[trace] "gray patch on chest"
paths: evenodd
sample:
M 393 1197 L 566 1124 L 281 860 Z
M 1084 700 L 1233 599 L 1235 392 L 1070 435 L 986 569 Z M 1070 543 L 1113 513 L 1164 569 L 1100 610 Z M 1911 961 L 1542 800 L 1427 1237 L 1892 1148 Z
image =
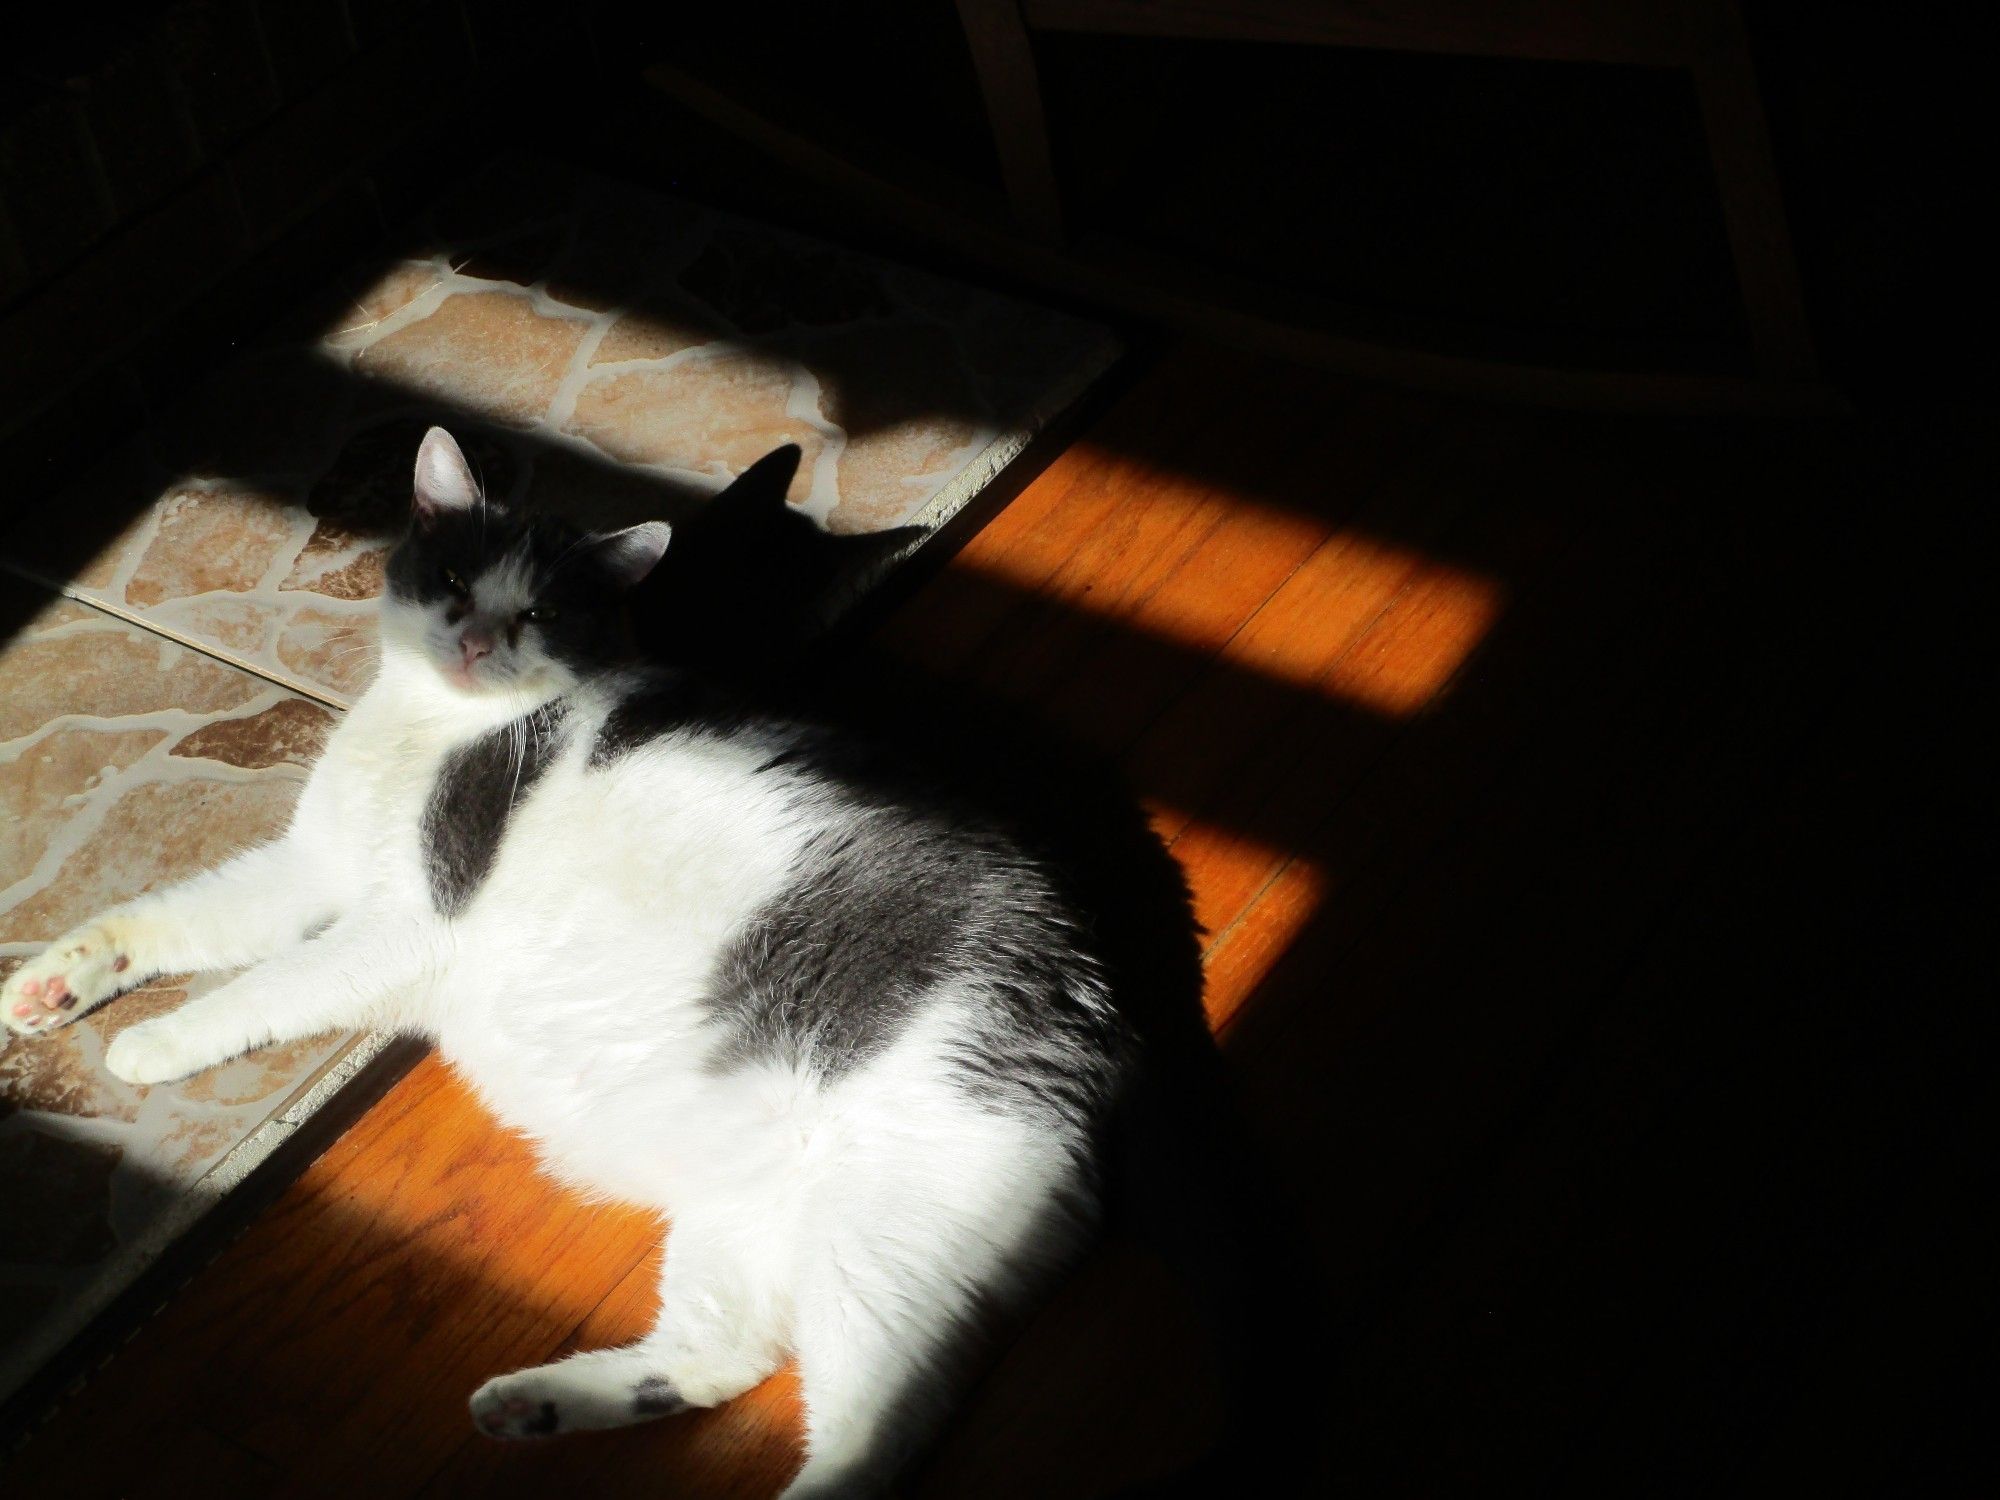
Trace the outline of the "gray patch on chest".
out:
M 429 885 L 435 908 L 446 917 L 458 916 L 491 872 L 513 811 L 527 796 L 564 747 L 564 712 L 554 704 L 506 724 L 452 751 L 445 759 L 424 814 L 421 831 Z

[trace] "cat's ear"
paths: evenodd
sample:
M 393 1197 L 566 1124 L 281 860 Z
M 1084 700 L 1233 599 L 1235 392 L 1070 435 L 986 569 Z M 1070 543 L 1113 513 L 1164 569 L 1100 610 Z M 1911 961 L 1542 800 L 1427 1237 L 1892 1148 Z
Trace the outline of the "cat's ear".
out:
M 414 513 L 419 521 L 427 524 L 445 513 L 467 509 L 481 502 L 479 485 L 458 445 L 448 432 L 437 426 L 427 431 L 418 451 L 415 467 L 413 498 Z
M 598 544 L 597 555 L 617 588 L 630 589 L 640 583 L 659 562 L 667 547 L 671 534 L 669 525 L 662 521 L 649 521 L 606 536 Z

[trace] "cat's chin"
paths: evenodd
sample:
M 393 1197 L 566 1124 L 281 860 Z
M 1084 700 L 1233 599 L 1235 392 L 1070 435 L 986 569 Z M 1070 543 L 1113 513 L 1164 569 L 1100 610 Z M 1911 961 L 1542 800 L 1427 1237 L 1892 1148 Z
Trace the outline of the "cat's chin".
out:
M 567 691 L 574 684 L 541 673 L 531 674 L 528 678 L 513 677 L 497 680 L 456 663 L 448 663 L 432 662 L 437 678 L 453 696 L 464 699 L 510 703 L 516 705 L 531 705 Z

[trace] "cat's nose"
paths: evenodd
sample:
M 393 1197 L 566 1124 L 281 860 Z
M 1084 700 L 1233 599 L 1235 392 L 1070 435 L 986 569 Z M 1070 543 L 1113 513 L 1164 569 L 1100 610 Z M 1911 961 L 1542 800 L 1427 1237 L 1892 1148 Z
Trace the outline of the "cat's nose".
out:
M 488 632 L 477 630 L 467 630 L 461 637 L 461 648 L 464 664 L 468 666 L 492 652 L 495 638 Z

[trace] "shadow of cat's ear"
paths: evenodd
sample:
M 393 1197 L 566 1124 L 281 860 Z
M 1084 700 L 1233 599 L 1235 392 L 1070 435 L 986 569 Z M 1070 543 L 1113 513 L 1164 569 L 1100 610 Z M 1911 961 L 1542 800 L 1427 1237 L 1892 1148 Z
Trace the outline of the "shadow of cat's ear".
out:
M 757 460 L 709 502 L 707 508 L 726 514 L 741 514 L 753 511 L 782 511 L 786 505 L 786 496 L 802 458 L 802 450 L 797 444 L 786 444 L 774 449 Z

